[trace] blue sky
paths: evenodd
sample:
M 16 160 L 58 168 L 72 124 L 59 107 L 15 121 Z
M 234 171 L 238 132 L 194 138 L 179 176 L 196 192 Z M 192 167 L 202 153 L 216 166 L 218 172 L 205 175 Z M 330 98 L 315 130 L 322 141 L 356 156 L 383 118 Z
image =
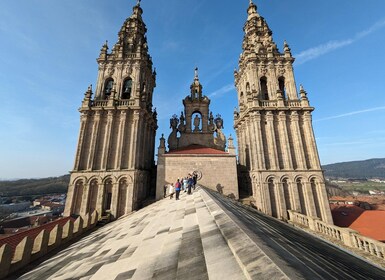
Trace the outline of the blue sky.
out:
M 116 0 L 112 1 L 92 0 L 13 0 L 2 2 L 0 12 L 0 77 L 2 104 L 0 111 L 0 178 L 21 178 L 54 176 L 66 174 L 73 166 L 79 127 L 79 107 L 87 86 L 96 83 L 97 71 L 96 59 L 105 40 L 110 41 L 110 46 L 116 42 L 119 29 L 126 18 L 131 15 L 135 0 Z M 273 37 L 281 51 L 285 38 L 288 42 L 296 59 L 294 66 L 297 88 L 302 83 L 308 93 L 311 105 L 316 108 L 313 114 L 313 124 L 322 164 L 379 157 L 385 157 L 385 0 L 312 0 L 261 0 L 256 2 L 259 12 L 267 21 L 273 32 Z M 232 112 L 237 103 L 233 74 L 241 49 L 248 0 L 227 1 L 211 0 L 169 0 L 165 1 L 144 0 L 141 5 L 144 11 L 143 17 L 148 29 L 149 50 L 158 74 L 153 104 L 158 110 L 159 125 L 157 140 L 163 132 L 167 138 L 169 131 L 169 117 L 182 110 L 182 100 L 188 92 L 197 65 L 204 93 L 211 98 L 211 109 L 214 114 L 220 113 L 224 119 L 225 135 L 234 134 Z

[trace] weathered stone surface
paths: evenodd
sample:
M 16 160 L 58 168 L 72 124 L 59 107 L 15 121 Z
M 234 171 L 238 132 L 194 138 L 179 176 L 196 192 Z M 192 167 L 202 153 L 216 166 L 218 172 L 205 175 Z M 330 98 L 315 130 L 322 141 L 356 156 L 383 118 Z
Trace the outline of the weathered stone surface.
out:
M 274 264 L 270 265 L 266 258 L 256 264 L 252 261 L 256 251 L 252 242 L 243 237 L 244 233 L 238 228 L 234 226 L 235 235 L 231 238 L 247 241 L 236 246 L 250 247 L 248 256 L 234 255 L 240 249 L 228 247 L 234 243 L 223 235 L 221 227 L 215 217 L 222 219 L 221 224 L 226 225 L 230 223 L 229 218 L 203 190 L 197 190 L 191 195 L 182 193 L 180 200 L 163 199 L 136 212 L 131 215 L 123 217 L 95 231 L 26 274 L 22 275 L 19 279 L 165 279 L 250 279 L 248 270 L 258 270 L 262 273 L 274 273 Z M 188 210 L 195 209 L 191 214 L 177 217 L 180 213 Z M 266 267 L 271 272 L 265 272 Z

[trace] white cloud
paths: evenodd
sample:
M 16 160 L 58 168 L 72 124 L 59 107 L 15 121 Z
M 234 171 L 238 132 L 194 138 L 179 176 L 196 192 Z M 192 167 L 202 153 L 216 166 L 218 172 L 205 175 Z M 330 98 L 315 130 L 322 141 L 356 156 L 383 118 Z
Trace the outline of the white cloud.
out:
M 339 118 L 355 115 L 364 113 L 376 111 L 381 110 L 385 110 L 385 106 L 381 106 L 383 107 L 378 107 L 361 110 L 350 112 L 333 116 L 323 118 L 315 120 L 314 122 L 329 120 Z
M 385 25 L 385 18 L 384 20 L 379 21 L 367 29 L 360 32 L 356 34 L 351 38 L 343 40 L 336 40 L 330 41 L 324 44 L 305 50 L 294 56 L 296 59 L 296 64 L 298 65 L 314 59 L 325 54 L 340 48 L 350 45 L 359 40 L 384 27 Z
M 231 91 L 235 89 L 234 84 L 232 83 L 230 84 L 228 84 L 217 90 L 208 94 L 208 97 L 212 98 L 215 97 L 219 97 L 226 93 Z

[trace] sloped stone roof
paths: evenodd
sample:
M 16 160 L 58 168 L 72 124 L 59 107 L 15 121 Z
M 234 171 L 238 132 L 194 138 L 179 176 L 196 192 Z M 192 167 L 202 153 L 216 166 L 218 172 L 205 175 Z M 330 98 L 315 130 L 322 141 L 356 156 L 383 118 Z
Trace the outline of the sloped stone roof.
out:
M 288 279 L 282 272 L 227 215 L 204 190 L 198 189 L 191 195 L 182 192 L 180 200 L 166 198 L 150 205 L 130 215 L 121 218 L 95 231 L 41 264 L 33 270 L 21 276 L 21 279 L 194 279 L 253 279 L 252 273 L 262 275 L 267 279 Z

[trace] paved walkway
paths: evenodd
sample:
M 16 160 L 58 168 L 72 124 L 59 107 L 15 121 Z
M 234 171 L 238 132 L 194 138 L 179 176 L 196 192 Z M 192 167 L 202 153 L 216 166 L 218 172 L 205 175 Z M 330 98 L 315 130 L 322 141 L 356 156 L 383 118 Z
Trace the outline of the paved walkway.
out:
M 266 257 L 246 235 L 221 209 L 204 190 L 197 189 L 191 196 L 181 192 L 180 200 L 166 198 L 107 225 L 90 234 L 41 264 L 33 270 L 23 275 L 18 279 L 151 279 L 287 279 L 285 275 Z

